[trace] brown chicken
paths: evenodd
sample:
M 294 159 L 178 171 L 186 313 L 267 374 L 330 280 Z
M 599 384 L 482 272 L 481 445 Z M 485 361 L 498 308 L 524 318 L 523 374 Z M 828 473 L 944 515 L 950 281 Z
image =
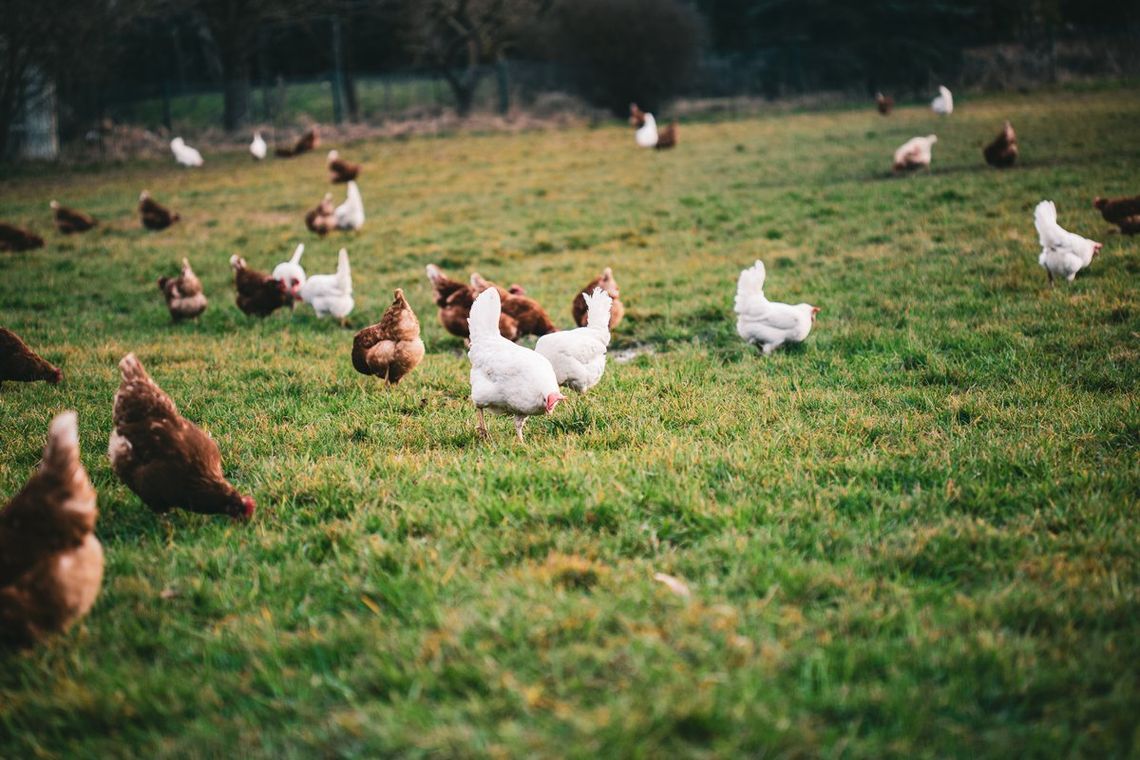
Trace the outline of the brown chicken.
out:
M 645 123 L 645 113 L 640 109 L 636 103 L 630 103 L 630 125 L 636 128 L 641 128 Z
M 63 376 L 62 371 L 33 352 L 15 333 L 0 327 L 0 386 L 5 381 L 27 382 L 44 381 L 53 384 L 59 383 Z
M 330 150 L 328 156 L 327 162 L 330 175 L 330 182 L 335 183 L 345 183 L 357 178 L 361 169 L 361 165 L 352 163 L 340 158 L 337 150 Z
M 97 226 L 97 220 L 88 214 L 61 205 L 53 199 L 50 203 L 57 229 L 64 234 L 69 234 L 85 232 Z
M 158 281 L 158 287 L 162 291 L 172 318 L 176 323 L 185 319 L 194 319 L 204 312 L 207 307 L 207 301 L 200 282 L 190 266 L 188 259 L 184 258 L 180 275 L 176 277 L 161 277 Z
M 524 295 L 516 295 L 473 272 L 471 276 L 471 285 L 476 296 L 488 288 L 494 287 L 498 290 L 501 301 L 501 312 L 506 314 L 516 320 L 518 336 L 529 335 L 541 336 L 558 330 L 543 308 L 533 299 Z
M 574 322 L 580 327 L 585 327 L 587 323 L 587 307 L 583 293 L 592 293 L 594 289 L 600 287 L 612 298 L 609 326 L 610 330 L 614 329 L 621 320 L 624 314 L 624 307 L 619 299 L 620 291 L 610 267 L 606 267 L 600 276 L 595 278 L 577 293 L 572 304 L 572 311 Z
M 307 130 L 292 147 L 275 147 L 275 155 L 285 158 L 299 156 L 316 148 L 320 143 L 317 127 L 314 126 Z
M 305 217 L 306 228 L 322 237 L 336 227 L 333 201 L 331 193 L 326 193 L 319 205 L 308 212 Z
M 987 164 L 996 168 L 1007 168 L 1012 166 L 1016 161 L 1019 153 L 1016 134 L 1011 124 L 1007 119 L 1002 130 L 994 140 L 984 148 L 983 154 Z
M 1095 197 L 1093 204 L 1101 213 L 1106 222 L 1117 225 L 1122 233 L 1130 235 L 1140 233 L 1140 196 L 1132 197 L 1107 198 Z
M 76 411 L 66 411 L 52 421 L 40 466 L 23 488 L 0 512 L 0 641 L 7 645 L 28 646 L 49 634 L 66 630 L 91 610 L 101 586 L 104 564 L 103 549 L 93 532 L 97 516 L 95 492 L 80 460 Z
M 43 238 L 29 231 L 0 221 L 0 251 L 6 251 L 19 252 L 39 248 L 44 246 Z
M 678 144 L 679 138 L 678 125 L 676 121 L 672 121 L 668 126 L 658 132 L 658 140 L 654 148 L 660 150 L 669 149 L 674 147 Z
M 476 293 L 470 285 L 448 278 L 437 266 L 429 264 L 426 269 L 427 275 L 433 286 L 433 296 L 436 304 L 439 308 L 439 320 L 448 332 L 459 337 L 469 338 L 468 318 Z M 501 311 L 499 324 L 500 334 L 510 340 L 517 340 L 520 335 L 517 320 Z
M 352 354 L 353 367 L 362 374 L 381 377 L 390 385 L 396 384 L 422 361 L 426 349 L 420 335 L 420 326 L 416 316 L 406 300 L 402 289 L 396 289 L 393 302 L 383 315 L 379 323 L 359 331 L 355 336 Z
M 171 211 L 152 199 L 147 190 L 143 190 L 139 199 L 139 209 L 142 225 L 147 229 L 154 231 L 159 231 L 167 228 L 180 219 L 180 214 Z
M 875 99 L 878 112 L 885 117 L 892 112 L 895 104 L 892 97 L 884 95 L 883 93 L 878 92 Z
M 150 377 L 134 354 L 127 354 L 119 364 L 123 379 L 114 397 L 113 423 L 108 452 L 113 470 L 122 482 L 155 512 L 165 512 L 175 508 L 206 514 L 224 514 L 237 519 L 251 519 L 256 505 L 250 497 L 241 495 L 224 477 L 218 446 L 208 434 L 180 415 L 173 401 Z
M 293 299 L 285 282 L 276 280 L 268 274 L 249 269 L 244 259 L 235 254 L 231 256 L 230 263 L 235 272 L 236 302 L 240 310 L 245 314 L 264 318 L 280 307 L 293 306 Z

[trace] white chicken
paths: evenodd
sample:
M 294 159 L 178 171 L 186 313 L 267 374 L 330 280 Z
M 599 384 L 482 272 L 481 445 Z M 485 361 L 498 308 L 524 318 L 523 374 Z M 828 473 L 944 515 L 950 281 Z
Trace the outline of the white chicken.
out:
M 262 137 L 260 131 L 255 131 L 253 139 L 249 147 L 250 153 L 255 160 L 261 160 L 265 158 L 267 154 L 267 144 Z
M 893 170 L 897 172 L 922 168 L 929 168 L 932 158 L 932 147 L 938 140 L 937 135 L 929 135 L 924 137 L 918 136 L 910 139 L 895 151 L 893 159 Z
M 643 113 L 644 124 L 635 131 L 635 141 L 638 146 L 644 148 L 655 148 L 658 142 L 658 132 L 654 116 L 650 113 Z
M 188 145 L 184 141 L 182 137 L 175 137 L 170 144 L 171 149 L 177 162 L 183 166 L 192 167 L 199 167 L 203 165 L 204 161 L 199 151 Z
M 1035 208 L 1034 218 L 1042 250 L 1037 262 L 1047 271 L 1050 286 L 1054 286 L 1054 277 L 1061 277 L 1071 282 L 1080 270 L 1089 266 L 1102 247 L 1101 243 L 1090 240 L 1065 230 L 1057 222 L 1057 214 L 1055 204 L 1051 201 L 1041 201 Z
M 501 336 L 499 329 L 501 301 L 497 288 L 487 288 L 474 300 L 469 316 L 471 380 L 472 398 L 477 410 L 477 432 L 484 438 L 488 437 L 484 416 L 484 408 L 496 413 L 513 415 L 518 439 L 523 442 L 523 427 L 528 416 L 550 413 L 565 397 L 560 392 L 555 370 L 548 359 L 532 350 L 518 345 Z
M 934 112 L 939 115 L 948 115 L 952 114 L 954 107 L 953 97 L 951 91 L 944 86 L 939 86 L 939 95 L 931 101 L 931 107 Z
M 306 282 L 306 274 L 300 263 L 305 247 L 303 243 L 297 246 L 291 258 L 276 265 L 273 270 L 271 275 L 273 279 L 284 283 L 289 293 L 296 297 L 300 289 Z
M 765 265 L 758 259 L 751 268 L 742 271 L 739 277 L 734 309 L 737 314 L 737 332 L 746 341 L 760 346 L 764 354 L 768 355 L 785 343 L 799 343 L 806 339 L 821 308 L 805 303 L 792 305 L 767 301 L 763 291 L 766 275 Z
M 336 273 L 329 275 L 316 275 L 309 277 L 299 289 L 298 294 L 303 301 L 312 305 L 318 317 L 333 316 L 340 320 L 343 325 L 354 306 L 350 266 L 347 250 L 342 248 L 339 252 Z
M 594 289 L 593 294 L 582 293 L 587 305 L 587 326 L 571 330 L 549 333 L 540 337 L 535 346 L 535 351 L 548 359 L 554 369 L 558 384 L 583 393 L 599 382 L 605 369 L 607 348 L 610 340 L 609 325 L 612 297 L 599 287 Z
M 347 188 L 347 196 L 345 202 L 335 208 L 334 215 L 336 227 L 342 230 L 358 230 L 363 226 L 365 219 L 365 214 L 362 200 L 356 181 L 349 181 Z

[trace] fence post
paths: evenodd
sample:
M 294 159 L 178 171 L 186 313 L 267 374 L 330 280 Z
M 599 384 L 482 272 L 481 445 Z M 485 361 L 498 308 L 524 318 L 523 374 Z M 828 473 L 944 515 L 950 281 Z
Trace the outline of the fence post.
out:
M 333 53 L 333 66 L 332 87 L 334 119 L 335 123 L 342 124 L 343 110 L 341 101 L 343 84 L 343 70 L 340 22 L 338 15 L 332 15 L 331 20 L 332 43 Z

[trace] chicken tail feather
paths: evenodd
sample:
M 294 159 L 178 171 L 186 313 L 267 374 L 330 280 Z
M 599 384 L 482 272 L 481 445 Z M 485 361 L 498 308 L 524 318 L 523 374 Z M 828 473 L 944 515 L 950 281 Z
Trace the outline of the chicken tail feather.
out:
M 499 337 L 499 321 L 501 310 L 501 299 L 496 288 L 487 288 L 475 300 L 471 308 L 468 323 L 472 343 L 492 337 Z
M 597 286 L 592 294 L 582 293 L 587 305 L 587 327 L 608 331 L 613 298 L 601 288 Z

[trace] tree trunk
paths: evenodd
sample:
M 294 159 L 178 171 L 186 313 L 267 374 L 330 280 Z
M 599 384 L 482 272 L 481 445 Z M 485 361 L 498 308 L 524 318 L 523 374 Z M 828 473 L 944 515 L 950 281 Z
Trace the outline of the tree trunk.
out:
M 230 132 L 235 131 L 248 123 L 250 96 L 250 65 L 248 60 L 240 56 L 235 59 L 228 60 L 224 77 L 224 112 L 223 116 L 224 128 Z
M 359 122 L 360 118 L 359 107 L 355 80 L 350 69 L 346 68 L 343 73 L 343 77 L 344 97 L 349 120 L 351 122 Z

